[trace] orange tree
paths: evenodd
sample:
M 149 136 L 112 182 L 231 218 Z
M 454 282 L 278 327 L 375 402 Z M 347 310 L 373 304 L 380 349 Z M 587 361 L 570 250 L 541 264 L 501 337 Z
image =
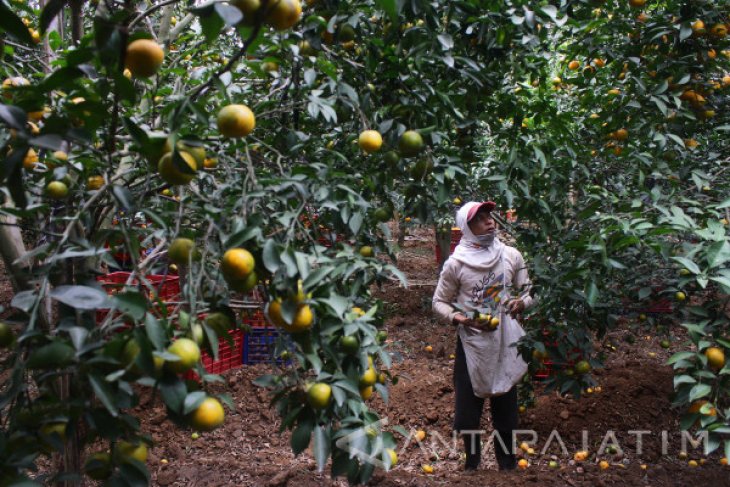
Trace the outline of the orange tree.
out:
M 696 348 L 677 357 L 679 404 L 705 400 L 692 414 L 719 436 L 727 424 L 727 367 L 718 366 L 728 324 L 717 301 L 727 289 L 726 228 L 717 223 L 727 204 L 722 172 L 723 88 L 726 45 L 722 4 L 688 8 L 674 1 L 637 10 L 626 3 L 567 2 L 559 9 L 546 2 L 342 2 L 321 0 L 302 7 L 295 0 L 221 2 L 185 7 L 182 2 L 147 3 L 131 1 L 48 2 L 41 12 L 34 3 L 2 3 L 5 38 L 3 119 L 3 215 L 24 227 L 27 252 L 10 262 L 16 284 L 13 350 L 4 363 L 11 376 L 2 392 L 3 473 L 8 479 L 25 476 L 39 454 L 79 452 L 79 445 L 95 445 L 83 471 L 95 478 L 149 479 L 141 457 L 124 453 L 148 442 L 133 413 L 139 386 L 159 389 L 172 421 L 200 429 L 212 429 L 224 419 L 220 402 L 204 393 L 210 376 L 198 361 L 199 346 L 212 352 L 239 319 L 230 297 L 263 285 L 268 319 L 292 337 L 276 348 L 293 363 L 257 381 L 270 389 L 297 454 L 311 443 L 320 469 L 331 455 L 332 471 L 355 482 L 368 480 L 374 468 L 336 447 L 337 440 L 379 419 L 364 402 L 376 391 L 386 397 L 388 354 L 383 350 L 376 304 L 367 290 L 398 269 L 370 255 L 390 253 L 387 224 L 396 210 L 430 223 L 449 210 L 454 195 L 496 195 L 526 223 L 515 234 L 530 260 L 540 302 L 524 345 L 531 362 L 534 348 L 559 360 L 586 358 L 589 366 L 601 365 L 592 348 L 593 332 L 604 333 L 616 318 L 610 309 L 683 289 L 698 306 L 682 308 Z M 120 255 L 140 282 L 109 298 L 94 282 L 100 270 L 118 266 Z M 169 306 L 145 276 L 170 272 L 171 261 L 180 273 L 181 296 Z M 391 462 L 392 435 L 372 429 L 358 448 Z M 555 387 L 578 394 L 592 380 L 584 364 L 554 379 Z M 180 374 L 191 367 L 202 376 L 202 387 L 185 381 Z M 94 310 L 112 305 L 118 311 L 104 316 L 97 326 Z M 78 475 L 82 463 L 77 459 L 58 473 Z M 63 35 L 64 19 L 74 28 L 71 41 Z M 699 17 L 709 28 L 694 34 Z

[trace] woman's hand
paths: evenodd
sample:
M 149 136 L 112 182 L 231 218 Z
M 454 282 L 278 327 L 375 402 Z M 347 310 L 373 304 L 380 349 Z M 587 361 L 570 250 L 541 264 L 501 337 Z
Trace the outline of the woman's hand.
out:
M 525 309 L 525 305 L 524 301 L 520 298 L 515 298 L 506 303 L 506 311 L 510 316 L 514 318 L 522 314 Z
M 455 324 L 460 325 L 479 330 L 493 332 L 497 328 L 490 328 L 489 323 L 485 320 L 478 320 L 469 318 L 466 316 L 461 314 L 457 314 L 453 320 Z

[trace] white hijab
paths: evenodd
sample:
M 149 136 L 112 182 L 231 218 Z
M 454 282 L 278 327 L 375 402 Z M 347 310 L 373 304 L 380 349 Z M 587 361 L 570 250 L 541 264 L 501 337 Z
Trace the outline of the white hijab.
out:
M 453 252 L 452 257 L 462 263 L 471 267 L 489 269 L 493 267 L 501 257 L 505 245 L 495 236 L 494 240 L 489 247 L 484 247 L 474 235 L 470 229 L 467 220 L 467 216 L 471 208 L 481 203 L 477 202 L 467 202 L 458 211 L 456 215 L 456 225 L 462 230 L 462 236 L 458 245 Z

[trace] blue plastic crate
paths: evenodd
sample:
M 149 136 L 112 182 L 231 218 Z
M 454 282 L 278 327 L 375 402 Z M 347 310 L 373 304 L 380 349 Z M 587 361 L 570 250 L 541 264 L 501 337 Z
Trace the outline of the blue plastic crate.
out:
M 282 359 L 274 356 L 277 341 L 280 335 L 280 331 L 275 328 L 268 327 L 266 328 L 252 328 L 249 333 L 245 334 L 243 346 L 243 364 L 248 365 L 262 363 L 270 363 L 274 362 L 278 364 L 285 363 Z M 287 336 L 285 341 L 288 349 L 292 348 Z

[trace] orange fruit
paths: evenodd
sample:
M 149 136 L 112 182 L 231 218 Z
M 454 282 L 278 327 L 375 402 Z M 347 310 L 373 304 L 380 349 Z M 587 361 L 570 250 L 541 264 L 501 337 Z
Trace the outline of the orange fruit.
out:
M 30 148 L 27 152 L 23 161 L 23 167 L 28 171 L 33 170 L 36 166 L 38 162 L 38 155 L 34 149 Z
M 704 22 L 701 20 L 697 20 L 691 24 L 692 31 L 696 34 L 703 34 L 706 32 L 706 28 Z
M 675 293 L 675 299 L 680 302 L 686 300 L 686 295 L 684 292 L 680 291 L 679 291 Z
M 609 468 L 609 463 L 606 461 L 604 460 L 599 462 L 599 467 L 601 470 L 605 470 Z
M 727 36 L 728 30 L 727 26 L 725 24 L 719 23 L 713 26 L 710 31 L 713 36 L 719 38 L 723 38 Z
M 374 251 L 372 247 L 370 246 L 364 246 L 360 248 L 359 253 L 362 257 L 373 257 L 374 255 Z
M 193 173 L 182 172 L 173 162 L 173 152 L 168 152 L 160 158 L 158 165 L 158 173 L 163 180 L 169 184 L 174 185 L 182 185 L 187 184 L 194 179 L 198 167 L 195 158 L 190 154 L 186 152 L 178 152 L 183 161 Z
M 260 0 L 234 0 L 229 3 L 238 8 L 244 15 L 244 21 L 247 22 L 252 21 L 255 14 L 257 13 L 261 6 Z
M 15 340 L 15 336 L 11 327 L 6 323 L 0 321 L 0 348 L 4 348 L 9 347 L 13 344 Z
M 250 272 L 245 279 L 241 280 L 237 280 L 227 281 L 229 288 L 235 291 L 243 293 L 247 293 L 255 288 L 259 281 L 257 273 L 256 274 L 255 270 Z
M 86 461 L 83 468 L 86 475 L 95 480 L 102 480 L 106 479 L 111 475 L 112 471 L 111 455 L 107 452 L 96 452 L 89 456 Z
M 219 111 L 217 118 L 217 125 L 220 132 L 224 137 L 238 138 L 243 137 L 251 133 L 255 127 L 255 116 L 248 106 L 239 104 L 232 104 L 224 107 Z
M 363 387 L 359 388 L 360 394 L 363 400 L 369 400 L 372 396 L 374 392 L 374 388 L 371 386 L 366 386 L 368 387 Z
M 99 175 L 95 175 L 87 178 L 87 189 L 90 191 L 94 191 L 98 190 L 103 187 L 105 182 L 103 176 Z
M 195 251 L 195 243 L 193 240 L 186 238 L 177 238 L 169 245 L 167 256 L 170 261 L 179 265 L 189 264 Z
M 175 361 L 166 362 L 166 366 L 172 371 L 176 373 L 183 373 L 191 369 L 200 359 L 201 354 L 200 349 L 196 342 L 188 338 L 179 338 L 172 343 L 167 349 L 168 352 L 179 357 L 179 360 Z
M 590 363 L 584 360 L 582 360 L 575 364 L 575 371 L 579 374 L 586 374 L 590 372 L 591 371 L 591 367 Z
M 644 6 L 646 4 L 646 0 L 629 0 L 629 5 L 634 8 L 640 8 Z
M 428 474 L 432 474 L 434 471 L 434 467 L 430 465 L 426 464 L 423 464 L 421 467 L 423 473 Z
M 709 401 L 705 400 L 698 400 L 693 402 L 688 410 L 689 413 L 695 414 L 699 414 L 701 409 Z M 716 416 L 717 412 L 714 407 L 710 407 L 709 412 L 706 414 L 709 416 Z
M 139 39 L 134 41 L 127 46 L 125 61 L 125 66 L 134 76 L 146 78 L 154 75 L 161 66 L 164 59 L 164 51 L 155 41 L 148 39 Z
M 255 262 L 253 255 L 248 250 L 241 248 L 232 248 L 225 252 L 221 260 L 221 270 L 227 281 L 239 281 L 243 280 L 254 270 Z
M 117 450 L 121 457 L 122 461 L 127 461 L 130 459 L 134 459 L 146 464 L 148 456 L 148 449 L 146 444 L 142 442 L 136 444 L 123 440 L 122 440 L 117 443 Z
M 398 461 L 398 457 L 396 452 L 392 449 L 389 448 L 385 450 L 385 453 L 389 456 L 390 462 L 390 466 L 392 467 L 396 465 Z
M 284 30 L 290 28 L 296 24 L 301 17 L 302 11 L 301 3 L 297 0 L 274 0 L 274 3 L 270 6 L 266 16 L 266 22 L 277 30 Z
M 723 368 L 725 364 L 725 353 L 721 348 L 717 347 L 710 347 L 705 350 L 705 355 L 707 359 L 709 367 L 717 371 Z
M 381 135 L 378 131 L 374 130 L 366 130 L 361 132 L 359 136 L 358 141 L 359 146 L 364 152 L 369 153 L 377 152 L 381 148 L 383 140 Z
M 404 132 L 399 139 L 398 145 L 401 155 L 408 157 L 417 155 L 423 148 L 424 144 L 422 136 L 416 130 L 409 130 Z
M 574 459 L 576 462 L 580 462 L 585 461 L 588 457 L 589 455 L 587 451 L 579 451 L 574 454 Z
M 518 468 L 523 470 L 528 468 L 529 464 L 529 462 L 525 459 L 523 458 L 519 460 L 517 464 Z
M 60 200 L 66 198 L 68 195 L 69 190 L 67 185 L 61 181 L 51 181 L 46 187 L 46 193 L 49 198 L 56 200 Z
M 361 388 L 365 387 L 372 386 L 377 382 L 377 374 L 372 364 L 362 375 L 360 378 L 360 386 Z
M 628 137 L 628 131 L 624 128 L 620 128 L 622 129 L 619 129 L 614 132 L 614 136 L 616 140 L 625 141 Z
M 219 401 L 212 397 L 207 397 L 202 402 L 189 416 L 189 423 L 192 428 L 199 431 L 211 431 L 215 429 L 223 423 L 225 418 L 225 413 L 223 407 Z
M 604 59 L 600 58 L 595 58 L 593 61 L 595 67 L 601 68 L 605 66 L 606 62 Z
M 579 69 L 580 65 L 580 64 L 577 60 L 573 60 L 568 64 L 568 68 L 571 70 L 575 70 Z
M 330 385 L 325 383 L 315 383 L 308 388 L 307 391 L 308 401 L 312 408 L 319 410 L 326 408 L 330 403 L 332 395 L 332 390 Z

